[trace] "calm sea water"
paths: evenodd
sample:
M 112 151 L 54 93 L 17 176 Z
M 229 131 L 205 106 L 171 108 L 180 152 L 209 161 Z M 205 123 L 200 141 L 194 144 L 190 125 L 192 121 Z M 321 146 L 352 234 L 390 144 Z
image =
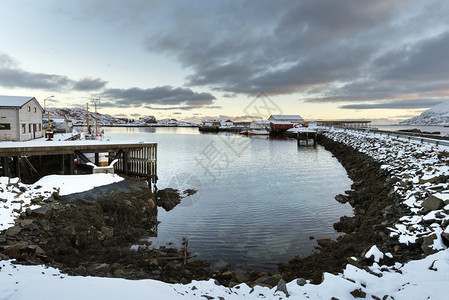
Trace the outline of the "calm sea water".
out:
M 200 258 L 212 261 L 214 268 L 227 264 L 242 270 L 266 270 L 276 273 L 276 262 L 286 262 L 297 255 L 304 256 L 312 252 L 316 243 L 308 237 L 338 237 L 332 226 L 342 215 L 352 215 L 352 208 L 347 204 L 340 204 L 333 198 L 338 194 L 350 189 L 351 182 L 345 170 L 333 156 L 321 146 L 298 146 L 295 140 L 273 140 L 266 137 L 246 137 L 233 134 L 200 134 L 197 128 L 108 128 L 106 135 L 115 140 L 158 142 L 158 188 L 172 187 L 182 190 L 195 187 L 199 193 L 184 199 L 182 203 L 169 212 L 159 208 L 158 237 L 149 239 L 156 245 L 163 245 L 171 242 L 179 246 L 183 236 L 189 239 L 189 250 Z
M 439 126 L 425 126 L 409 125 L 405 126 L 387 125 L 373 125 L 373 127 L 376 127 L 381 130 L 392 131 L 402 130 L 407 129 L 414 129 L 414 128 L 427 132 L 440 132 L 440 135 L 445 136 L 445 135 L 449 135 L 449 127 Z

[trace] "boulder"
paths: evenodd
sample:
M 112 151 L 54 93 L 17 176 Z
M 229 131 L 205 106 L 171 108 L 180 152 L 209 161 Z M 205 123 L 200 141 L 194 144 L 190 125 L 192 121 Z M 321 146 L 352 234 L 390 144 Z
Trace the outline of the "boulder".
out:
M 6 235 L 12 237 L 18 235 L 21 231 L 21 227 L 19 226 L 15 226 L 8 228 L 6 231 Z
M 296 283 L 300 286 L 303 286 L 307 283 L 305 279 L 304 278 L 301 278 L 297 279 Z
M 441 235 L 443 243 L 448 247 L 449 247 L 449 233 L 447 233 L 443 232 Z
M 283 279 L 280 279 L 276 287 L 275 293 L 276 292 L 281 291 L 279 292 L 284 292 L 287 297 L 289 297 L 289 294 L 287 290 L 286 283 Z
M 435 239 L 437 238 L 435 234 L 431 234 L 431 235 L 424 237 L 421 246 L 422 251 L 423 249 L 424 254 L 429 255 L 437 252 L 437 250 L 433 249 L 432 246 L 434 242 Z
M 335 198 L 338 202 L 343 204 L 348 202 L 349 201 L 349 197 L 345 195 L 339 194 L 336 196 L 335 197 Z
M 431 211 L 440 209 L 444 207 L 444 201 L 432 195 L 425 200 L 424 200 L 422 204 L 424 214 L 425 213 L 427 213 Z
M 50 207 L 44 206 L 36 209 L 32 210 L 32 216 L 44 218 L 48 217 L 51 211 Z

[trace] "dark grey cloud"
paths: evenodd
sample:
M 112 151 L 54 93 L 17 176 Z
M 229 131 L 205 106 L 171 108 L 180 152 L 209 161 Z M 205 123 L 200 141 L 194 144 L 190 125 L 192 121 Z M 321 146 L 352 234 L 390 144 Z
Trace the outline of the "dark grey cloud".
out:
M 171 55 L 192 73 L 186 78 L 188 86 L 206 86 L 218 91 L 223 91 L 226 96 L 241 93 L 255 94 L 263 90 L 268 94 L 281 94 L 302 93 L 307 101 L 322 102 L 391 100 L 415 94 L 424 101 L 430 97 L 442 97 L 441 89 L 449 84 L 449 45 L 449 20 L 445 12 L 449 11 L 449 2 L 440 0 L 418 1 L 359 1 L 345 0 L 341 1 L 326 0 L 320 1 L 258 1 L 256 6 L 252 1 L 220 2 L 208 2 L 190 6 L 191 2 L 181 3 L 166 15 L 167 19 L 162 30 L 150 31 L 144 45 L 148 51 Z
M 420 100 L 412 99 L 405 99 L 407 100 L 386 101 L 378 103 L 362 104 L 355 104 L 343 105 L 339 108 L 346 109 L 354 109 L 358 110 L 371 109 L 420 109 L 429 108 L 439 104 L 447 100 L 448 99 L 418 99 Z
M 102 89 L 106 86 L 107 82 L 99 78 L 94 79 L 90 78 L 83 78 L 83 79 L 76 81 L 75 86 L 74 84 L 74 89 L 80 91 L 93 91 Z
M 21 69 L 15 59 L 5 53 L 0 53 L 0 86 L 8 88 L 20 88 L 43 89 L 54 91 L 70 90 L 87 91 L 97 90 L 103 88 L 107 82 L 98 78 L 96 79 L 85 78 L 77 81 L 64 75 L 28 72 L 28 71 Z
M 151 109 L 160 110 L 169 110 L 178 109 L 187 110 L 207 106 L 212 104 L 216 98 L 211 93 L 198 93 L 188 88 L 184 88 L 168 86 L 161 86 L 153 88 L 143 89 L 137 87 L 126 89 L 106 89 L 101 96 L 102 99 L 111 99 L 111 101 L 102 103 L 102 106 L 129 107 L 139 107 L 143 106 Z M 161 105 L 166 107 L 151 107 L 154 105 Z

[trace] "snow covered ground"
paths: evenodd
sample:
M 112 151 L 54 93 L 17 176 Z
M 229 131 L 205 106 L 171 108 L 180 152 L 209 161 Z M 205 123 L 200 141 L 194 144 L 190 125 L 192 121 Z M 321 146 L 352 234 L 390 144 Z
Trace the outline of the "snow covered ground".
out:
M 335 275 L 325 273 L 323 283 L 315 285 L 297 279 L 285 284 L 290 299 L 353 299 L 359 297 L 370 299 L 446 299 L 449 291 L 449 251 L 442 241 L 442 234 L 449 234 L 449 196 L 448 185 L 444 179 L 449 175 L 449 148 L 439 147 L 376 135 L 372 133 L 353 131 L 331 130 L 326 136 L 349 145 L 382 162 L 382 168 L 387 169 L 395 182 L 395 191 L 410 208 L 411 214 L 404 217 L 390 229 L 392 236 L 397 236 L 402 243 L 411 243 L 420 238 L 424 239 L 428 253 L 436 252 L 423 259 L 403 264 L 397 263 L 392 266 L 382 265 L 382 259 L 391 253 L 383 253 L 374 245 L 366 255 L 372 257 L 375 262 L 369 270 L 360 269 L 349 263 L 341 274 Z M 42 266 L 28 266 L 16 265 L 10 260 L 0 262 L 0 300 L 7 299 L 119 299 L 127 298 L 142 299 L 287 299 L 287 295 L 282 291 L 258 286 L 251 288 L 244 284 L 230 288 L 216 285 L 213 280 L 199 282 L 195 281 L 186 285 L 165 283 L 152 280 L 140 280 L 136 281 L 123 279 L 68 276 L 55 269 Z M 86 189 L 76 176 L 45 177 L 31 188 L 27 188 L 15 179 L 11 179 L 16 187 L 7 184 L 10 179 L 0 178 L 0 197 L 8 202 L 0 201 L 0 216 L 9 215 L 8 219 L 2 221 L 4 229 L 11 225 L 12 203 L 15 193 L 31 200 L 34 190 L 45 198 L 58 188 L 60 193 L 69 193 Z M 81 182 L 95 182 L 96 186 L 118 180 L 116 176 L 105 174 L 101 177 L 87 176 Z

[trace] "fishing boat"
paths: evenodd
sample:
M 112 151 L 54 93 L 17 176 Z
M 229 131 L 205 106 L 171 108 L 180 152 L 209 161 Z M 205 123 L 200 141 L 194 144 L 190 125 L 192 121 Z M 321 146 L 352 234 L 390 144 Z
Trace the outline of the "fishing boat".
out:
M 269 132 L 266 130 L 250 130 L 247 132 L 248 136 L 259 135 L 269 135 Z

